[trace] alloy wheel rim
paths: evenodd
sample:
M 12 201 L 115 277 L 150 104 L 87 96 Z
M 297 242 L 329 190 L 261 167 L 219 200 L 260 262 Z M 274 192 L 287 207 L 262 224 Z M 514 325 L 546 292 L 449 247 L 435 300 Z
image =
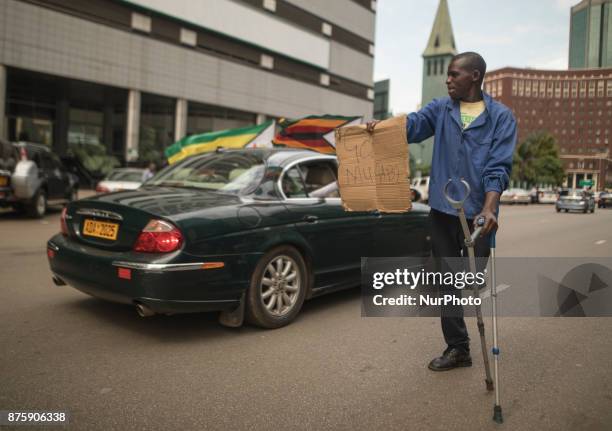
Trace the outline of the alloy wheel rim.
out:
M 41 194 L 38 196 L 37 203 L 37 210 L 38 214 L 44 214 L 46 208 L 45 207 L 45 198 L 43 194 Z
M 295 260 L 290 257 L 285 255 L 281 255 L 276 257 L 268 263 L 264 271 L 260 284 L 260 297 L 267 312 L 276 317 L 280 317 L 286 315 L 294 308 L 301 289 L 301 282 L 300 271 Z

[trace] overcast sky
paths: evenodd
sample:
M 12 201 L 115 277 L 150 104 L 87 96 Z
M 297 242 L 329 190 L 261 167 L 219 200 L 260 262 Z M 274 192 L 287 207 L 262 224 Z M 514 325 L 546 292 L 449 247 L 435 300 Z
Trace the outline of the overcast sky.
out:
M 567 69 L 570 6 L 577 4 L 579 0 L 448 0 L 449 10 L 458 51 L 477 51 L 485 58 L 489 70 L 507 66 L 549 69 Z M 376 29 L 375 80 L 391 78 L 390 109 L 395 113 L 414 111 L 421 99 L 422 71 L 422 55 L 430 34 L 439 0 L 379 0 L 377 6 Z

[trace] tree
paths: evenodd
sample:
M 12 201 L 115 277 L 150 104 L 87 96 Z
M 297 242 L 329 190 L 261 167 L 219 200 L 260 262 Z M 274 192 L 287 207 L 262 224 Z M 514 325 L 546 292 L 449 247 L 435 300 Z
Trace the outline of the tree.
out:
M 559 153 L 555 138 L 549 132 L 537 132 L 527 137 L 516 149 L 513 161 L 512 179 L 516 181 L 525 182 L 533 185 L 543 183 L 548 184 L 561 185 L 565 175 Z

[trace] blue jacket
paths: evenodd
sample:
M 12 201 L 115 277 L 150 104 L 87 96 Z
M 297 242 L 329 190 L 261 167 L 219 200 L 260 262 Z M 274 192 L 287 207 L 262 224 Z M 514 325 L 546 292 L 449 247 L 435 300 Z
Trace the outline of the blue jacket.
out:
M 493 191 L 500 193 L 507 188 L 512 167 L 512 159 L 517 137 L 516 123 L 511 111 L 506 107 L 483 92 L 485 111 L 463 131 L 460 116 L 460 105 L 449 97 L 435 99 L 418 112 L 409 114 L 407 121 L 407 137 L 409 143 L 419 143 L 435 134 L 429 189 L 429 204 L 431 208 L 452 215 L 457 215 L 457 211 L 450 205 L 444 196 L 443 189 L 449 179 L 465 179 L 471 187 L 471 193 L 464 203 L 464 208 L 467 218 L 473 218 L 481 212 L 486 192 Z M 460 196 L 451 194 L 451 197 L 459 200 Z

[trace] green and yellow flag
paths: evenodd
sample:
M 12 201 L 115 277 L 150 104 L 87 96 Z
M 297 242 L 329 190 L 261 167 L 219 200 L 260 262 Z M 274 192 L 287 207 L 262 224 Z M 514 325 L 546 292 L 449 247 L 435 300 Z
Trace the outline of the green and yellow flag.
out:
M 200 153 L 214 151 L 220 147 L 225 148 L 266 147 L 271 148 L 274 135 L 274 130 L 275 122 L 272 120 L 260 125 L 205 133 L 196 135 L 187 136 L 176 142 L 170 146 L 165 150 L 165 155 L 170 164 L 174 163 L 186 157 Z

